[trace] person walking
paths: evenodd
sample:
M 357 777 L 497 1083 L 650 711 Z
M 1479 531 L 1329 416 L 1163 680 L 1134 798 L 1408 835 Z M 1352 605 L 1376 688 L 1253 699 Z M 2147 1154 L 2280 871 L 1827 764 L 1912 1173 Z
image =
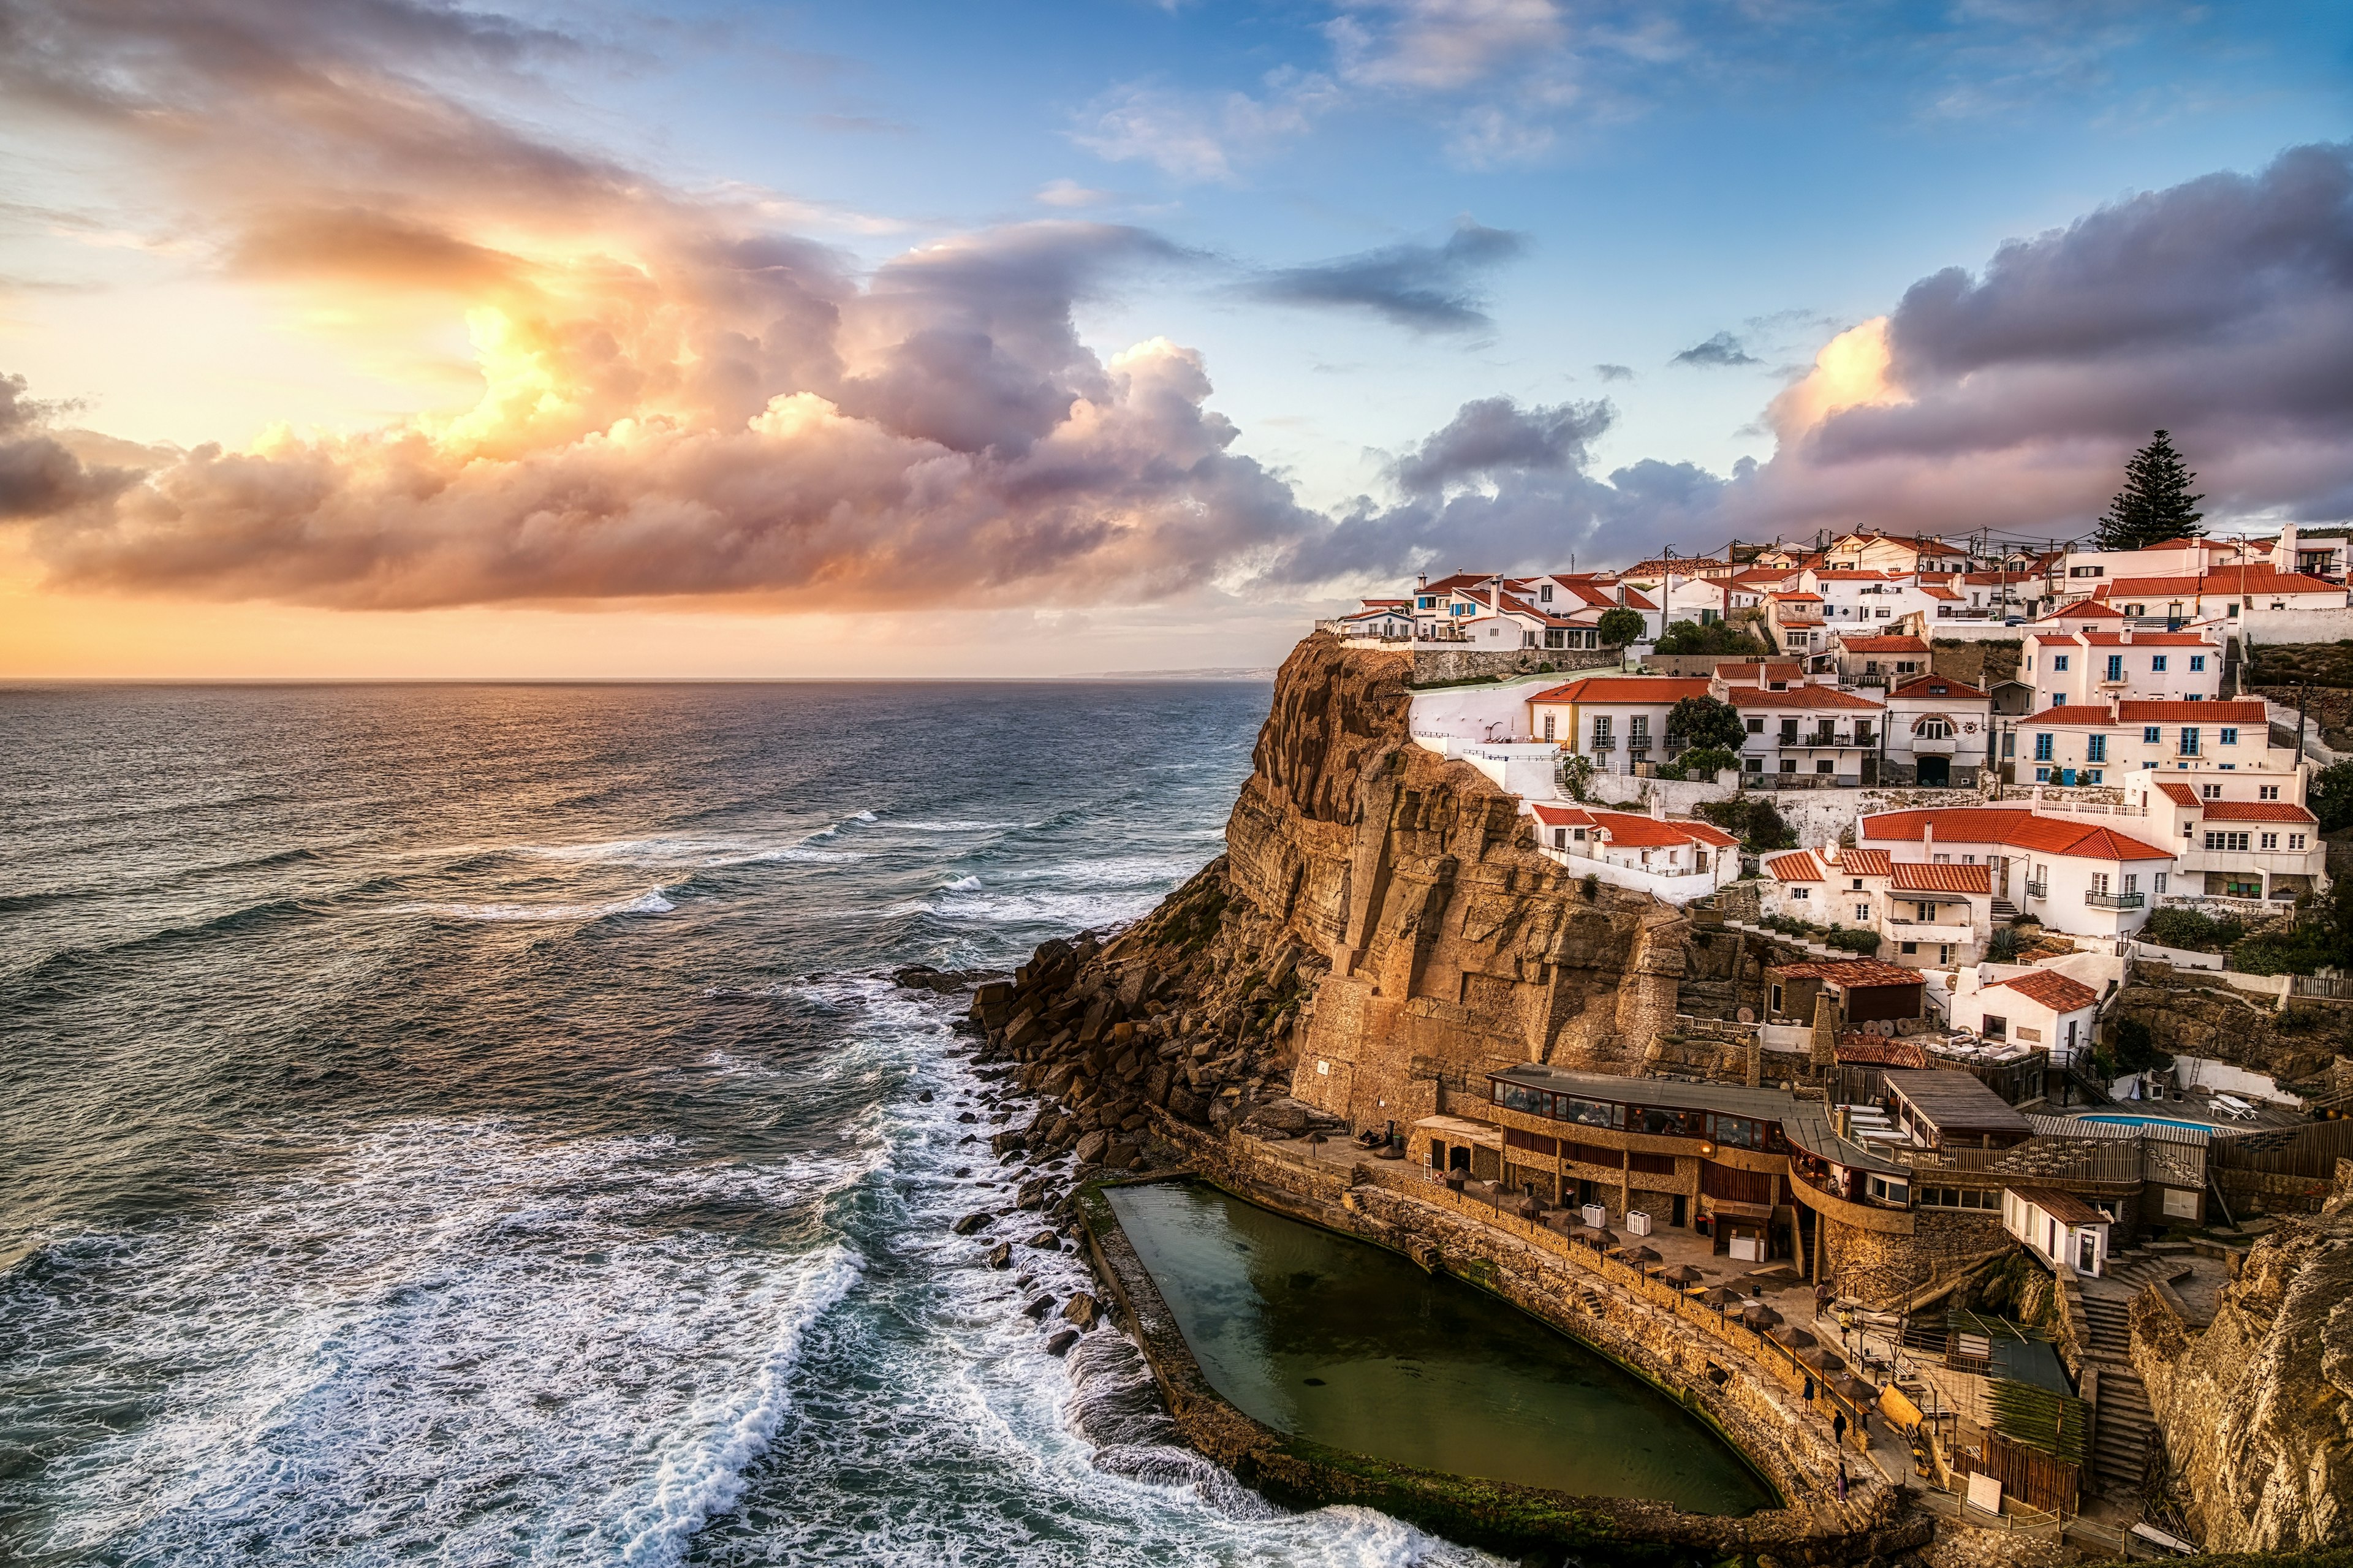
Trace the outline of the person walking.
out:
M 1839 1461 L 1836 1480 L 1836 1491 L 1839 1501 L 1843 1503 L 1847 1500 L 1848 1480 L 1846 1469 L 1842 1458 Z

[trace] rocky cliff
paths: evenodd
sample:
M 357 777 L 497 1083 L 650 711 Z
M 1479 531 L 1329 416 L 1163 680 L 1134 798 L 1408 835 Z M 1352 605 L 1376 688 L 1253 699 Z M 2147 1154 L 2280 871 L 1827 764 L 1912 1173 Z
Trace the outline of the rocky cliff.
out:
M 973 1007 L 995 1057 L 1019 1061 L 1022 1086 L 1046 1094 L 1045 1109 L 997 1140 L 1036 1155 L 1074 1150 L 1083 1163 L 1124 1165 L 1139 1159 L 1151 1107 L 1203 1126 L 1255 1117 L 1303 1126 L 1311 1112 L 1362 1128 L 1427 1113 L 1492 1065 L 1537 1058 L 1602 1071 L 1640 1071 L 1643 1052 L 1673 1016 L 1691 931 L 1680 911 L 1578 878 L 1541 856 L 1516 801 L 1472 769 L 1413 746 L 1408 735 L 1409 660 L 1317 636 L 1300 645 L 1280 671 L 1253 763 L 1228 824 L 1228 853 L 1115 938 L 1046 943 L 1012 981 L 982 987 Z
M 2340 1162 L 2335 1192 L 2319 1217 L 2291 1222 L 2255 1243 L 2236 1279 L 2221 1291 L 2211 1322 L 2200 1331 L 2154 1288 L 2137 1300 L 2132 1314 L 2134 1360 L 2160 1426 L 2176 1485 L 2209 1552 L 2281 1552 L 2353 1543 L 2353 1162 Z

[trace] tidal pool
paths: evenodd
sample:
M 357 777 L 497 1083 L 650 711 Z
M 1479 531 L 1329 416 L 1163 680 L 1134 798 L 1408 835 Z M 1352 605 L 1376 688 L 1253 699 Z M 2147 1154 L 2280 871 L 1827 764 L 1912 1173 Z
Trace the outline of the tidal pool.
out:
M 1661 1500 L 1689 1512 L 1739 1516 L 1776 1503 L 1771 1489 L 1726 1443 L 1672 1399 L 1594 1352 L 1460 1280 L 1428 1275 L 1401 1256 L 1264 1210 L 1201 1184 L 1170 1183 L 1108 1190 L 1107 1197 L 1212 1386 L 1240 1410 L 1283 1433 L 1422 1468 L 1591 1495 Z

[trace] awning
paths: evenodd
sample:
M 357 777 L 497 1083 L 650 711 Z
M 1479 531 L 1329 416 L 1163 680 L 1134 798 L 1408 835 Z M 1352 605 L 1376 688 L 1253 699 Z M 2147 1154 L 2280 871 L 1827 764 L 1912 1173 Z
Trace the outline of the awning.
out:
M 1774 1205 L 1751 1204 L 1716 1198 L 1704 1194 L 1702 1198 L 1702 1212 L 1769 1224 L 1775 1214 Z

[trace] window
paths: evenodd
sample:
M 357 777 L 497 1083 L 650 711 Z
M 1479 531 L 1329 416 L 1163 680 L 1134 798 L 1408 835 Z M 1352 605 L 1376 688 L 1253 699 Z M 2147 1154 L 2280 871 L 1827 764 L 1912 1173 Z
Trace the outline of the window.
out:
M 2289 834 L 2288 847 L 2292 850 L 2304 850 L 2306 847 L 2306 835 L 2302 832 Z
M 2014 758 L 2016 735 L 2006 729 L 2001 737 L 2001 754 L 2006 759 Z
M 1548 742 L 1556 740 L 1556 715 L 1546 714 L 1543 725 L 1543 739 Z
M 2088 737 L 2086 761 L 2093 763 L 2103 763 L 2106 761 L 2106 746 L 2107 737 L 2104 734 L 2094 734 Z
M 2160 870 L 2153 875 L 2153 888 L 2156 894 L 2161 896 L 2167 892 L 2168 873 Z
M 2084 772 L 2082 777 L 2084 783 L 2090 785 L 2098 785 L 2103 783 L 2104 775 L 2103 771 L 2098 769 L 2089 769 Z
M 1988 1037 L 1993 1039 L 2006 1039 L 2008 1033 L 2008 1026 L 2006 1017 L 1987 1013 L 1982 1018 L 1982 1033 Z
M 2153 673 L 2165 673 L 2168 668 L 2168 656 L 2158 655 L 2152 656 L 2150 668 Z
M 1539 590 L 1539 602 L 1548 604 L 1552 602 L 1554 595 L 1554 587 L 1550 584 L 1542 584 Z
M 2161 744 L 2161 731 L 2158 726 L 2145 726 L 2142 732 L 2143 744 Z
M 2047 762 L 2053 758 L 2053 736 L 2046 732 L 2037 734 L 2035 738 L 2034 759 L 2039 762 Z
M 1743 759 L 1743 771 L 1747 773 L 1762 773 L 1764 758 L 1757 756 L 1750 756 Z
M 1637 714 L 1630 717 L 1629 744 L 1635 747 L 1646 747 L 1649 743 L 1649 714 Z
M 1858 877 L 1851 879 L 1852 890 L 1861 891 L 1863 886 L 1862 879 Z
M 1953 943 L 1939 944 L 1938 962 L 1940 965 L 1949 965 L 1953 963 L 1954 953 Z
M 1868 923 L 1870 919 L 1870 906 L 1866 903 L 1859 903 L 1853 906 L 1854 911 L 1854 918 L 1858 923 Z
M 1915 731 L 1920 738 L 1929 740 L 1943 740 L 1951 738 L 1951 727 L 1946 720 L 1939 718 L 1923 720 Z
M 2179 754 L 2183 756 L 2195 756 L 2200 754 L 2200 731 L 2193 727 L 2184 727 L 2179 731 Z
M 2054 673 L 2066 672 L 2069 668 L 2070 655 L 2053 655 L 2052 661 L 2052 668 Z
M 2080 565 L 2070 568 L 2069 573 L 2070 577 L 2098 577 L 2104 575 L 2104 565 Z
M 1607 715 L 1597 715 L 1593 721 L 1592 731 L 1594 749 L 1609 749 L 1611 741 L 1612 719 Z
M 2109 890 L 2110 875 L 2105 872 L 2100 872 L 2090 875 L 2090 891 L 2095 894 L 2105 895 Z
M 1919 923 L 1935 923 L 1936 906 L 1932 902 L 1922 901 L 1915 903 L 1915 918 Z
M 1792 889 L 1792 895 L 1794 899 L 1802 900 L 1810 898 L 1810 889 L 1803 887 L 1799 887 Z
M 2238 730 L 2234 727 L 2221 727 L 2218 731 L 2219 743 L 2228 746 L 2236 746 L 2238 740 Z
M 2267 801 L 2274 801 L 2279 798 L 2279 785 L 2259 785 L 2259 800 Z
M 1750 717 L 1746 720 L 1746 728 L 1747 732 L 1751 734 L 1762 734 L 1764 727 L 1764 720 L 1760 717 Z
M 2205 667 L 2206 656 L 2200 655 L 2189 656 L 2189 668 L 2192 673 L 2203 673 Z
M 2266 850 L 2275 849 L 2278 846 L 2278 835 L 2273 831 L 2261 834 L 2258 847 Z
M 2052 769 L 2047 767 L 2038 767 L 2035 771 L 2035 782 L 2040 783 L 2046 783 L 2051 782 Z
M 1780 761 L 1778 772 L 1792 774 L 1797 772 L 1797 761 L 1792 758 L 1785 758 Z
M 2201 701 L 2205 700 L 2205 694 L 2193 692 L 2186 695 L 2184 700 L 2192 702 Z
M 1869 1193 L 1873 1198 L 1892 1205 L 1909 1205 L 1909 1185 L 1906 1180 L 1872 1175 L 1869 1179 Z
M 1835 764 L 1833 761 L 1829 759 L 1816 761 L 1814 771 L 1817 774 L 1831 774 L 1834 773 Z
M 2106 662 L 2106 680 L 2116 681 L 2123 679 L 2124 658 L 2120 655 L 2108 656 Z
M 1568 842 L 1568 829 L 1562 827 L 1554 829 L 1554 847 L 1559 848 L 1566 848 Z
M 1917 942 L 1905 942 L 1900 944 L 1902 953 L 1908 955 L 1916 954 L 1918 947 Z
M 2244 851 L 2250 848 L 2250 835 L 2244 832 L 2210 831 L 2204 834 L 2204 847 L 2209 850 Z
M 2053 693 L 2052 700 L 2052 706 L 2056 707 L 2065 705 L 2068 700 L 2066 694 L 2063 692 Z
M 2208 783 L 2200 785 L 2201 796 L 2206 799 L 2220 799 L 2222 793 L 2222 786 L 2216 783 Z

